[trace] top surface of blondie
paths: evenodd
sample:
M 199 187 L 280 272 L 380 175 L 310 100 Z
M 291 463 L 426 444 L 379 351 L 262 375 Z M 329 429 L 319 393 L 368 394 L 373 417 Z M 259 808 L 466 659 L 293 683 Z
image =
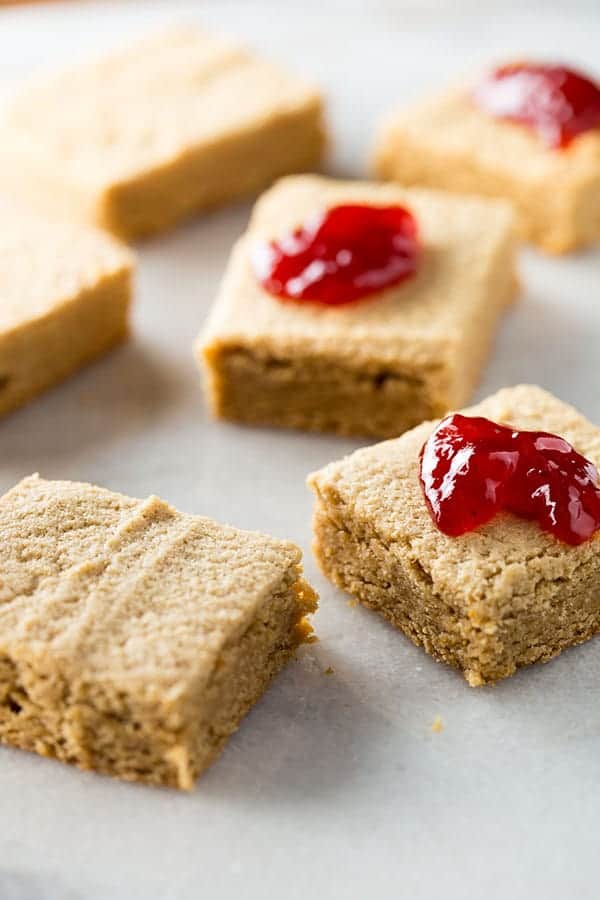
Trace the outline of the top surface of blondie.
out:
M 211 37 L 193 27 L 181 27 L 164 31 L 103 59 L 33 83 L 16 98 L 5 117 L 9 137 L 22 143 L 27 152 L 61 164 L 61 174 L 84 187 L 103 187 L 142 173 L 176 158 L 189 147 L 213 142 L 231 134 L 261 127 L 274 115 L 301 110 L 320 101 L 314 88 L 251 56 L 248 52 L 226 41 Z
M 42 316 L 77 296 L 82 290 L 95 288 L 104 278 L 132 267 L 133 257 L 129 250 L 104 233 L 87 227 L 49 220 L 22 208 L 2 202 L 0 208 L 0 334 Z
M 499 598 L 534 592 L 538 582 L 572 578 L 580 566 L 593 557 L 600 559 L 600 534 L 577 547 L 562 543 L 531 522 L 503 513 L 475 531 L 458 537 L 448 537 L 437 529 L 426 508 L 418 476 L 420 449 L 437 423 L 426 422 L 401 437 L 360 450 L 310 476 L 311 485 L 327 504 L 345 509 L 345 519 L 364 525 L 395 553 L 418 567 L 437 589 L 463 600 L 494 596 Z M 535 386 L 522 385 L 502 390 L 464 412 L 469 415 L 480 415 L 520 429 L 549 431 L 563 436 L 582 454 L 600 466 L 600 431 L 573 408 Z
M 284 177 L 257 202 L 247 232 L 234 250 L 224 282 L 200 342 L 223 341 L 268 349 L 275 342 L 277 352 L 323 352 L 333 356 L 365 360 L 408 360 L 416 364 L 436 365 L 453 339 L 488 301 L 496 263 L 512 238 L 513 214 L 506 204 L 424 190 L 366 182 L 338 181 L 309 175 Z M 268 294 L 259 283 L 251 267 L 250 254 L 255 243 L 280 237 L 323 210 L 345 202 L 381 205 L 406 205 L 417 217 L 423 250 L 416 276 L 385 291 L 341 307 L 330 307 L 308 302 L 283 301 Z
M 299 564 L 300 552 L 293 544 L 218 524 L 206 518 L 180 514 L 155 496 L 139 501 L 88 484 L 44 480 L 31 475 L 0 499 L 0 650 L 57 660 L 72 676 L 141 686 L 140 690 L 181 690 L 193 679 L 209 674 L 224 644 L 234 642 L 242 636 L 259 607 L 291 568 Z
M 387 120 L 382 137 L 383 144 L 396 131 L 409 134 L 416 142 L 428 145 L 439 155 L 459 155 L 467 161 L 471 159 L 491 170 L 504 171 L 514 178 L 532 181 L 558 177 L 562 180 L 575 181 L 593 171 L 600 171 L 600 129 L 592 130 L 577 137 L 567 149 L 550 148 L 531 128 L 494 117 L 479 108 L 470 96 L 471 85 L 462 85 L 392 113 Z

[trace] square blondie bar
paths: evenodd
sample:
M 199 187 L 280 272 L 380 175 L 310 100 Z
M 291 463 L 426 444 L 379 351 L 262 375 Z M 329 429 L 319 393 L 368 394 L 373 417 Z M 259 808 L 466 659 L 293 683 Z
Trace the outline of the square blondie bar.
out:
M 124 779 L 191 789 L 197 776 L 217 756 L 230 734 L 310 631 L 304 616 L 316 607 L 316 596 L 301 576 L 300 550 L 290 543 L 220 525 L 206 518 L 180 514 L 155 496 L 139 501 L 86 484 L 46 481 L 32 475 L 0 498 L 0 741 Z
M 475 531 L 453 538 L 438 530 L 427 511 L 419 480 L 419 452 L 437 423 L 426 422 L 399 438 L 364 449 L 311 475 L 308 480 L 316 495 L 314 526 L 316 556 L 325 574 L 337 585 L 385 617 L 432 656 L 461 670 L 470 685 L 476 686 L 510 676 L 518 667 L 552 658 L 567 647 L 583 642 L 600 631 L 600 533 L 578 546 L 565 545 L 532 522 L 503 513 Z M 575 410 L 537 387 L 519 386 L 498 393 L 464 412 L 523 429 L 558 433 L 595 464 L 600 464 L 600 431 Z
M 372 183 L 334 181 L 313 175 L 284 178 L 258 201 L 247 231 L 233 251 L 220 292 L 195 348 L 205 375 L 208 401 L 215 416 L 245 423 L 264 424 L 359 435 L 392 436 L 469 399 L 486 357 L 501 313 L 514 297 L 516 284 L 512 215 L 508 205 Z M 312 303 L 284 302 L 266 292 L 254 276 L 250 257 L 256 242 L 278 237 L 321 210 L 347 203 L 378 205 L 404 204 L 417 216 L 423 255 L 415 278 L 346 306 L 328 307 Z
M 321 96 L 310 86 L 253 57 L 243 49 L 187 26 L 165 31 L 95 63 L 35 83 L 16 98 L 0 125 L 0 181 L 54 212 L 93 223 L 128 239 L 162 230 L 194 212 L 262 188 L 279 175 L 314 167 L 325 147 Z
M 470 97 L 470 85 L 465 85 L 393 113 L 383 122 L 376 139 L 373 167 L 378 178 L 450 191 L 504 198 L 514 204 L 520 236 L 551 253 L 562 253 L 600 240 L 600 130 L 596 129 L 579 136 L 571 146 L 560 151 L 545 145 L 536 134 L 523 126 L 495 118 L 478 108 Z
M 129 251 L 104 233 L 68 223 L 53 221 L 3 202 L 0 209 L 0 414 L 10 411 L 66 377 L 79 367 L 113 347 L 127 336 L 133 257 Z

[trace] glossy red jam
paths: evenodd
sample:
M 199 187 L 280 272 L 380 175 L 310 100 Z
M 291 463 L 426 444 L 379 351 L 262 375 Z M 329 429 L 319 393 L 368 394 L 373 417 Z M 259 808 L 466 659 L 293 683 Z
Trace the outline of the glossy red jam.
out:
M 275 241 L 256 246 L 252 258 L 254 271 L 262 286 L 270 293 L 280 298 L 298 301 L 308 301 L 329 305 L 341 305 L 355 301 L 404 281 L 416 272 L 419 250 L 417 221 L 409 211 L 399 206 L 380 207 L 363 205 L 340 205 L 320 214 L 311 221 Z
M 530 64 L 514 64 L 499 68 L 489 74 L 474 90 L 474 99 L 481 108 L 497 117 L 526 125 L 535 130 L 547 145 L 554 148 L 565 148 L 581 133 L 600 127 L 600 86 L 574 70 L 556 65 Z
M 595 466 L 561 437 L 546 432 L 518 431 L 483 418 L 454 414 L 444 419 L 421 450 L 420 477 L 427 506 L 436 525 L 445 534 L 457 536 L 473 530 L 504 510 L 526 519 L 537 521 L 541 528 L 566 543 L 576 545 L 588 540 L 600 526 L 600 477 Z

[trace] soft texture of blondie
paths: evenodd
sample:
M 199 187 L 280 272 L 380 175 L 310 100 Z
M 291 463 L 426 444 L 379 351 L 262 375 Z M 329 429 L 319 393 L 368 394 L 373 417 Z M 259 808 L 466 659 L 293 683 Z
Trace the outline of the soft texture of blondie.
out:
M 21 405 L 127 337 L 133 258 L 130 252 L 104 233 L 68 223 L 51 221 L 11 204 L 3 203 L 0 207 L 0 415 Z
M 33 201 L 65 216 L 92 222 L 128 239 L 162 230 L 194 212 L 262 188 L 279 175 L 315 167 L 325 146 L 321 97 L 314 88 L 249 55 L 245 50 L 187 26 L 165 31 L 105 59 L 35 83 L 15 100 L 0 125 L 0 180 L 11 190 L 23 191 Z
M 449 538 L 437 529 L 427 510 L 418 477 L 420 449 L 437 423 L 427 422 L 398 439 L 368 447 L 310 476 L 309 482 L 317 497 L 314 523 L 316 556 L 323 571 L 334 583 L 383 615 L 435 658 L 460 669 L 472 687 L 513 675 L 517 667 L 538 661 L 546 661 L 570 645 L 581 643 L 600 631 L 600 534 L 575 548 L 542 531 L 537 524 L 504 513 L 472 533 Z M 598 466 L 600 462 L 600 430 L 584 419 L 577 411 L 535 386 L 507 388 L 465 411 L 522 429 L 547 430 L 561 435 Z
M 451 191 L 505 198 L 513 203 L 520 235 L 549 252 L 562 253 L 600 240 L 600 128 L 578 136 L 570 146 L 562 150 L 550 149 L 530 128 L 498 119 L 479 109 L 469 96 L 469 87 L 461 87 L 393 114 L 384 123 L 377 138 L 374 159 L 374 170 L 377 176 L 410 185 L 421 185 Z
M 499 316 L 515 295 L 516 285 L 512 215 L 508 205 L 380 184 L 329 180 L 314 175 L 284 178 L 257 202 L 248 230 L 233 250 L 220 292 L 196 346 L 199 363 L 204 368 L 208 400 L 214 415 L 240 422 L 284 426 L 357 435 L 392 436 L 469 399 L 486 358 Z M 264 291 L 251 268 L 250 254 L 255 242 L 279 237 L 325 208 L 354 202 L 377 205 L 406 204 L 418 218 L 423 250 L 416 277 L 374 296 L 340 307 L 280 300 Z
M 46 481 L 32 475 L 0 498 L 0 741 L 121 778 L 190 789 L 199 773 L 214 759 L 245 714 L 310 631 L 304 617 L 316 607 L 316 595 L 301 577 L 300 550 L 290 543 L 220 525 L 206 518 L 180 514 L 155 496 L 139 501 L 86 484 Z

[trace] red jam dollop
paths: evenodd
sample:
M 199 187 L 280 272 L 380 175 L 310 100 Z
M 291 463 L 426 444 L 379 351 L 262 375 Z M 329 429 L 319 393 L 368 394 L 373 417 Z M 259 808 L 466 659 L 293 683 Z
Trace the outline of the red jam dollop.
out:
M 550 433 L 516 430 L 481 417 L 471 417 L 455 414 L 445 418 L 423 446 L 420 459 L 420 479 L 428 509 L 438 528 L 447 535 L 456 536 L 472 531 L 503 510 L 523 518 L 537 521 L 540 527 L 567 544 L 577 545 L 591 538 L 600 525 L 600 476 L 594 464 L 578 453 L 565 439 Z
M 516 63 L 498 68 L 485 77 L 474 91 L 475 102 L 487 112 L 497 117 L 526 125 L 535 130 L 546 144 L 553 148 L 565 148 L 581 133 L 600 127 L 600 86 L 575 70 L 556 65 Z
M 380 207 L 354 204 L 335 206 L 278 240 L 258 245 L 251 256 L 255 274 L 265 290 L 279 298 L 297 301 L 310 301 L 333 306 L 352 302 L 395 285 L 415 275 L 419 252 L 418 226 L 414 217 L 406 208 L 398 206 Z

